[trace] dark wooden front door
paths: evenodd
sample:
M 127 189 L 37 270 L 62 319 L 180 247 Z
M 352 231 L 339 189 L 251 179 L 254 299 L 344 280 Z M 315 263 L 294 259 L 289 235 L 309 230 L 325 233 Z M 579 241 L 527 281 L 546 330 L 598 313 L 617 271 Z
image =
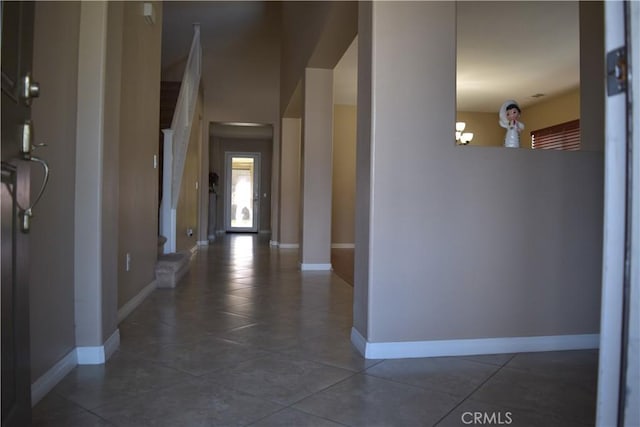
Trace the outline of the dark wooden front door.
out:
M 24 223 L 25 210 L 30 206 L 29 150 L 24 150 L 22 141 L 29 138 L 25 133 L 32 129 L 30 105 L 32 95 L 37 96 L 37 87 L 29 85 L 27 76 L 31 72 L 34 2 L 1 1 L 2 22 L 1 63 L 2 78 L 1 99 L 1 177 L 1 346 L 2 426 L 26 426 L 31 424 L 31 411 L 29 327 L 28 256 L 28 224 Z

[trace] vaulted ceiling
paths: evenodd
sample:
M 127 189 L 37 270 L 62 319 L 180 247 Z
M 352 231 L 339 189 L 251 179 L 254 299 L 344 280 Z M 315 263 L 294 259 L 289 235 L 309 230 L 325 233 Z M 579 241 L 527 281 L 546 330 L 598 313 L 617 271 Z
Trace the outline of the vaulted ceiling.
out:
M 496 112 L 506 99 L 515 99 L 523 107 L 580 86 L 579 1 L 558 2 L 554 1 L 471 1 L 457 3 L 457 102 L 459 111 L 475 111 Z M 543 98 L 531 97 L 537 94 L 544 94 Z
M 458 110 L 495 112 L 505 99 L 516 99 L 522 107 L 579 86 L 580 45 L 579 40 L 579 1 L 468 1 L 457 3 L 457 98 Z M 183 60 L 193 34 L 191 28 L 194 22 L 200 22 L 203 48 L 209 53 L 242 45 L 241 41 L 249 38 L 256 27 L 264 25 L 267 7 L 275 7 L 274 2 L 234 1 L 227 2 L 187 1 L 164 2 L 163 47 L 162 63 L 163 69 Z M 355 42 L 336 67 L 336 100 L 340 103 L 354 103 L 357 77 L 357 42 Z M 544 98 L 532 97 L 544 93 Z

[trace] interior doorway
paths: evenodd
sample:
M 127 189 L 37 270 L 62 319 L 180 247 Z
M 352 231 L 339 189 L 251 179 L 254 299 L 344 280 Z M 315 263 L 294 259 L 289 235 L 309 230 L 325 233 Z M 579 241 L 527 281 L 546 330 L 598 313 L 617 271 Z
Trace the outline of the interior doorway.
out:
M 225 199 L 224 204 L 225 228 L 226 232 L 257 232 L 259 226 L 260 176 L 261 158 L 260 153 L 243 153 L 225 152 Z

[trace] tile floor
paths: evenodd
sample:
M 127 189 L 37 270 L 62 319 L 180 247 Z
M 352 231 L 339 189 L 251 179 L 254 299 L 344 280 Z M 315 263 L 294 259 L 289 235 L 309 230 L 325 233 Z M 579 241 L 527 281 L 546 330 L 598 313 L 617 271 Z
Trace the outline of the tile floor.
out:
M 353 288 L 331 272 L 298 272 L 296 250 L 269 249 L 267 239 L 252 235 L 230 235 L 221 237 L 196 255 L 190 272 L 175 290 L 157 290 L 120 325 L 121 347 L 104 366 L 78 366 L 34 408 L 34 426 L 292 426 L 296 427 L 315 426 L 459 426 L 474 425 L 549 426 L 589 426 L 594 424 L 597 371 L 597 350 L 395 360 L 364 360 L 350 344 Z

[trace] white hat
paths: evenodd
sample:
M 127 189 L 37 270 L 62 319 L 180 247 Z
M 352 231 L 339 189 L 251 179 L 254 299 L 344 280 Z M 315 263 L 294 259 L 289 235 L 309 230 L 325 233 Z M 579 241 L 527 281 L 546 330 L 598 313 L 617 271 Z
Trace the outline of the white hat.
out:
M 518 103 L 514 100 L 506 100 L 502 105 L 499 111 L 499 118 L 501 122 L 508 123 L 508 120 L 506 116 L 506 111 L 508 106 L 511 105 L 515 105 L 519 107 Z

